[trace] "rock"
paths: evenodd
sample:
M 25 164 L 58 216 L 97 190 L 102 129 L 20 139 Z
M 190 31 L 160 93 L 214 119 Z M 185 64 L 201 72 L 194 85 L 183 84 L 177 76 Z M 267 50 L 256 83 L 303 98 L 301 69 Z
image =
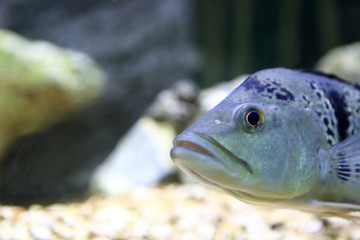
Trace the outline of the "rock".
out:
M 0 163 L 3 154 L 14 140 L 20 136 L 42 130 L 88 104 L 101 95 L 105 80 L 104 74 L 90 57 L 82 53 L 60 48 L 48 42 L 42 41 L 29 41 L 14 33 L 0 28 L 0 82 L 1 86 L 0 93 Z
M 197 118 L 201 116 L 210 110 L 223 100 L 226 97 L 236 88 L 247 78 L 247 75 L 241 75 L 233 80 L 225 82 L 221 82 L 209 88 L 202 90 L 199 95 L 199 106 L 200 110 L 198 115 Z
M 147 116 L 143 116 L 137 122 L 122 139 L 112 154 L 97 169 L 94 174 L 92 181 L 91 188 L 93 192 L 101 193 L 109 195 L 113 195 L 120 194 L 130 189 L 135 186 L 152 186 L 156 185 L 169 175 L 175 172 L 175 167 L 170 158 L 169 153 L 172 146 L 172 139 L 176 136 L 174 126 L 168 123 L 155 120 Z
M 96 170 L 92 176 L 91 187 L 92 192 L 100 193 L 108 195 L 116 195 L 124 192 L 135 186 L 152 186 L 157 185 L 175 174 L 175 167 L 170 158 L 169 153 L 172 146 L 172 140 L 178 133 L 184 129 L 191 119 L 193 119 L 198 109 L 197 102 L 198 88 L 195 83 L 187 79 L 176 82 L 171 87 L 160 92 L 155 99 L 146 112 L 122 138 L 113 152 Z
M 60 1 L 55 4 L 41 0 L 2 0 L 0 5 L 0 26 L 15 30 L 25 36 L 32 38 L 41 38 L 65 47 L 85 52 L 96 59 L 105 69 L 109 79 L 106 96 L 110 102 L 107 106 L 117 103 L 117 112 L 113 112 L 113 116 L 129 119 L 129 125 L 124 126 L 118 125 L 125 131 L 136 121 L 152 101 L 158 92 L 169 87 L 176 81 L 188 76 L 199 68 L 199 57 L 192 41 L 192 1 L 162 0 L 145 1 L 140 0 L 126 1 L 78 0 L 75 5 L 72 0 L 66 0 Z
M 18 139 L 7 155 L 0 170 L 0 202 L 23 204 L 41 201 L 45 203 L 70 199 L 87 191 L 90 177 L 95 168 L 110 154 L 123 134 L 136 122 L 160 91 L 167 88 L 177 80 L 186 78 L 199 68 L 199 59 L 192 40 L 191 31 L 193 23 L 191 1 L 164 0 L 144 1 L 140 0 L 124 1 L 80 0 L 75 3 L 71 0 L 53 2 L 41 0 L 2 0 L 0 4 L 0 26 L 13 30 L 31 39 L 43 39 L 65 47 L 85 52 L 94 58 L 104 69 L 108 78 L 102 99 L 86 110 L 69 119 L 51 126 L 45 131 L 35 133 Z
M 184 130 L 192 120 L 196 114 L 198 110 L 198 98 L 199 90 L 197 85 L 192 81 L 188 79 L 178 81 L 169 88 L 162 91 L 158 94 L 154 101 L 149 107 L 145 114 L 157 120 L 167 122 L 173 125 L 178 133 Z
M 45 226 L 35 226 L 30 229 L 30 232 L 32 236 L 34 239 L 43 240 L 52 239 L 53 237 L 51 232 L 49 228 Z
M 344 79 L 355 83 L 360 84 L 360 42 L 357 42 L 343 46 L 337 47 L 331 50 L 322 57 L 317 63 L 315 67 L 316 69 L 335 74 L 340 77 Z

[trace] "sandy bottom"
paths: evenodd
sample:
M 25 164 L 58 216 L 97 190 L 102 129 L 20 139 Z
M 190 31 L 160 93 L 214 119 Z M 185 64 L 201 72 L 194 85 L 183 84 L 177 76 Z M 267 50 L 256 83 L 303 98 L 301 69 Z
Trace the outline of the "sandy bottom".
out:
M 254 239 L 360 239 L 360 223 L 353 222 L 338 218 L 321 218 L 314 215 L 288 210 L 276 210 L 251 206 L 240 202 L 230 197 L 198 185 L 170 185 L 165 187 L 149 188 L 136 188 L 131 191 L 120 196 L 113 197 L 93 196 L 83 203 L 57 204 L 44 207 L 37 204 L 27 208 L 8 206 L 0 206 L 0 239 L 120 239 L 129 239 L 133 240 L 142 239 L 182 239 L 186 240 L 211 239 L 221 240 Z

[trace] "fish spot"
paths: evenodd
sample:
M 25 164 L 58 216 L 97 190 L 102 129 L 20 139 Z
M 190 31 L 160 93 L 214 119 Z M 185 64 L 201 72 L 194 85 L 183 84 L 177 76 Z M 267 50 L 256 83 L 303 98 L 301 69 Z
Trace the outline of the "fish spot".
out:
M 310 104 L 310 100 L 304 95 L 302 95 L 302 98 L 305 102 L 305 107 L 308 107 Z
M 280 90 L 286 94 L 291 101 L 294 101 L 294 96 L 290 91 L 285 88 L 280 88 Z
M 324 123 L 327 127 L 329 124 L 329 119 L 325 117 L 323 120 Z
M 273 87 L 271 88 L 267 88 L 267 92 L 269 93 L 273 93 L 277 88 Z
M 330 108 L 330 106 L 328 102 L 325 102 L 325 107 L 328 111 Z
M 314 82 L 310 81 L 312 82 L 309 82 L 311 88 L 314 90 L 316 89 Z
M 348 117 L 349 115 L 347 111 L 346 112 L 347 105 L 344 99 L 344 96 L 342 95 L 338 92 L 334 90 L 330 90 L 327 94 L 327 98 L 328 98 L 334 110 L 336 119 L 337 119 L 337 128 L 340 139 L 340 140 L 344 140 L 347 136 L 346 132 L 350 125 L 350 122 Z
M 279 87 L 280 85 L 281 87 L 281 84 L 275 81 L 272 81 L 272 82 L 274 85 Z
M 327 130 L 327 134 L 333 137 L 335 136 L 334 132 L 329 128 Z
M 287 99 L 286 95 L 280 94 L 281 93 L 276 93 L 276 95 L 275 95 L 277 99 L 283 100 L 287 100 Z
M 269 79 L 265 79 L 265 81 L 260 81 L 262 80 L 257 79 L 257 75 L 248 77 L 242 85 L 246 90 L 254 89 L 257 93 L 261 93 L 265 92 L 271 94 L 275 94 L 275 97 L 280 100 L 289 101 L 293 101 L 296 99 L 295 98 L 292 92 L 291 92 L 287 89 L 283 87 L 279 87 L 281 86 L 281 84 L 275 81 L 270 81 Z M 265 96 L 271 99 L 273 99 L 269 96 Z
M 285 88 L 280 88 L 281 92 L 280 93 L 276 93 L 275 95 L 277 99 L 282 100 L 288 101 L 286 100 L 294 101 L 294 95 L 289 91 Z
M 329 145 L 330 143 L 330 146 L 333 146 L 335 142 L 336 136 L 334 129 L 334 124 L 329 124 L 333 122 L 331 121 L 326 113 L 324 115 L 322 111 L 315 110 L 315 112 L 319 118 L 324 124 L 324 125 L 326 132 L 326 140 Z
M 272 85 L 269 83 L 263 84 L 255 77 L 257 76 L 252 76 L 254 77 L 248 77 L 247 79 L 242 85 L 246 90 L 253 89 L 254 89 L 258 92 L 257 93 L 265 92 L 263 91 L 270 86 Z
M 356 173 L 360 173 L 360 164 L 358 163 L 356 163 L 355 166 L 355 171 Z M 358 175 L 356 176 L 360 177 L 360 175 Z

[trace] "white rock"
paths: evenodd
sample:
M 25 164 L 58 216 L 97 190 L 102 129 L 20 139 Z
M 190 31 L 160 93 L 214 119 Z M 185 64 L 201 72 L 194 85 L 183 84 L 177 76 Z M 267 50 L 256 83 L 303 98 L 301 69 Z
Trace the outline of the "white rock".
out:
M 238 86 L 246 79 L 247 75 L 242 75 L 231 81 L 218 83 L 212 87 L 202 90 L 199 95 L 199 102 L 201 113 L 202 114 L 206 113 L 208 111 L 214 107 L 221 101 L 226 97 Z
M 337 47 L 331 50 L 327 53 L 320 59 L 316 65 L 316 69 L 335 74 L 340 77 L 351 82 L 355 83 L 360 84 L 360 42 L 356 42 L 354 43 Z
M 40 240 L 47 240 L 52 239 L 52 234 L 49 228 L 48 228 L 44 226 L 35 226 L 30 229 L 31 234 L 35 239 Z
M 171 125 L 164 122 L 158 122 L 149 117 L 141 117 L 138 121 L 121 140 L 115 150 L 103 164 L 98 167 L 93 176 L 91 186 L 92 191 L 98 192 L 111 195 L 116 194 L 120 194 L 134 186 L 152 186 L 157 184 L 161 179 L 174 171 L 175 167 L 170 158 L 169 153 L 172 146 L 172 140 L 175 136 L 175 130 Z

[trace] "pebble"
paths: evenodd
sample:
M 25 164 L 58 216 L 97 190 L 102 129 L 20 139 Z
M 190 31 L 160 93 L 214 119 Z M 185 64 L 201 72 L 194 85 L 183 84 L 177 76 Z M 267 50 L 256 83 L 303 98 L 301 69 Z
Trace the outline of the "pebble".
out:
M 247 205 L 221 193 L 211 190 L 199 185 L 166 185 L 168 186 L 145 188 L 135 188 L 127 193 L 117 196 L 108 197 L 100 196 L 93 196 L 83 202 L 46 206 L 34 205 L 28 208 L 12 206 L 0 206 L 0 239 L 34 239 L 38 240 L 77 239 L 95 239 L 99 240 L 118 239 L 142 240 L 149 239 L 201 240 L 258 239 L 317 239 L 321 240 L 342 239 L 360 239 L 360 227 L 359 223 L 337 218 L 326 218 L 291 210 L 278 210 Z
M 52 238 L 52 233 L 50 229 L 46 226 L 35 226 L 30 228 L 30 232 L 33 237 L 34 238 L 40 240 L 48 240 Z

